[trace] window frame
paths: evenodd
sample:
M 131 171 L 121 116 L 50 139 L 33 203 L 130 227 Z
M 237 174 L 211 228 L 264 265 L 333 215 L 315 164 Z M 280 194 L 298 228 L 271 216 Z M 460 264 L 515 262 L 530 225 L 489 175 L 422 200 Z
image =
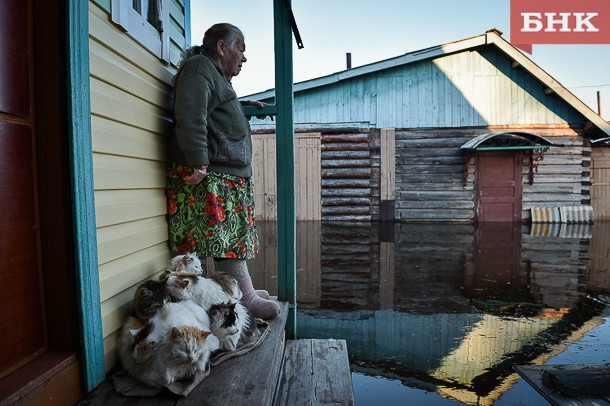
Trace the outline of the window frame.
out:
M 145 48 L 160 59 L 167 63 L 171 62 L 170 59 L 169 12 L 169 8 L 167 5 L 167 0 L 160 0 L 161 9 L 160 15 L 163 25 L 163 30 L 159 31 L 152 25 L 148 22 L 146 18 L 138 13 L 132 6 L 133 0 L 111 0 L 111 15 L 112 21 L 120 26 L 128 35 Z

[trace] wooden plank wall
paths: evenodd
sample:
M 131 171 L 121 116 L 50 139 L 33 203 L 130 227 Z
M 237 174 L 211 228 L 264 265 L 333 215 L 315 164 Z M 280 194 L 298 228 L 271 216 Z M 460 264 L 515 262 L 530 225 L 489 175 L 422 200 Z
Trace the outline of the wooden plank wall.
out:
M 396 219 L 400 221 L 439 221 L 472 222 L 474 217 L 474 160 L 469 162 L 466 182 L 464 178 L 464 156 L 460 148 L 467 140 L 467 136 L 475 136 L 489 131 L 477 129 L 473 130 L 453 129 L 435 130 L 431 129 L 415 130 L 400 130 L 396 129 Z
M 377 128 L 431 128 L 486 126 L 513 124 L 517 125 L 583 123 L 583 117 L 554 94 L 546 95 L 541 83 L 520 67 L 513 67 L 509 58 L 493 46 L 478 48 L 423 61 L 406 64 L 392 69 L 382 70 L 295 94 L 295 123 L 317 123 L 321 128 L 324 124 L 366 122 Z
M 277 220 L 277 196 L 276 173 L 276 147 L 275 134 L 252 134 L 253 160 L 253 179 L 255 194 L 255 214 L 257 219 L 266 220 Z
M 554 207 L 567 206 L 590 205 L 590 180 L 591 148 L 585 145 L 583 137 L 571 129 L 551 128 L 544 128 L 529 131 L 548 138 L 555 144 L 563 144 L 565 147 L 552 147 L 544 153 L 543 159 L 539 164 L 538 170 L 534 174 L 533 183 L 529 184 L 529 162 L 527 157 L 524 158 L 523 195 L 522 199 L 523 203 L 523 221 L 531 219 L 531 207 Z
M 321 193 L 320 174 L 320 149 L 321 137 L 320 133 L 295 133 L 295 176 L 296 198 L 296 219 L 300 221 L 317 220 L 321 219 L 320 197 Z M 276 146 L 275 133 L 256 133 L 252 135 L 253 141 L 253 175 L 255 187 L 255 199 L 256 215 L 259 220 L 277 220 L 277 195 Z
M 358 130 L 322 133 L 321 173 L 322 195 L 322 221 L 328 221 L 344 220 L 349 221 L 368 221 L 380 219 L 380 131 L 372 128 L 369 132 L 362 132 Z
M 606 147 L 595 147 L 591 149 L 591 204 L 593 208 L 595 219 L 604 220 L 610 220 L 610 148 Z
M 131 313 L 133 294 L 137 285 L 164 269 L 169 259 L 165 188 L 165 138 L 170 130 L 171 110 L 171 80 L 173 72 L 155 57 L 130 39 L 110 21 L 110 15 L 90 1 L 90 40 L 92 135 L 100 288 L 106 371 L 117 363 L 114 347 L 116 334 L 127 315 Z

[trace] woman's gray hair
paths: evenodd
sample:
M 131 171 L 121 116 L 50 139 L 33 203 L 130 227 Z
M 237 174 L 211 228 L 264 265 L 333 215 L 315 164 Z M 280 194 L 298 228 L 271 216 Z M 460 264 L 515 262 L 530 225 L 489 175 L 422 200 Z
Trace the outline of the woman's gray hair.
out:
M 212 26 L 205 32 L 202 45 L 193 46 L 185 51 L 183 58 L 179 65 L 180 65 L 192 55 L 212 55 L 216 54 L 216 44 L 221 40 L 225 42 L 229 47 L 234 45 L 239 40 L 243 40 L 244 37 L 242 31 L 237 27 L 228 23 L 219 23 Z

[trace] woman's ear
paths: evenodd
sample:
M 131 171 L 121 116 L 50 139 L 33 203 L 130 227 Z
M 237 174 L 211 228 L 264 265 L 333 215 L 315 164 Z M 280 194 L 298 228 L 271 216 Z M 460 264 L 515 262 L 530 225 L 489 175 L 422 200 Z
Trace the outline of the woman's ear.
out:
M 216 50 L 218 55 L 220 56 L 224 56 L 225 51 L 226 47 L 224 40 L 218 40 L 216 46 Z

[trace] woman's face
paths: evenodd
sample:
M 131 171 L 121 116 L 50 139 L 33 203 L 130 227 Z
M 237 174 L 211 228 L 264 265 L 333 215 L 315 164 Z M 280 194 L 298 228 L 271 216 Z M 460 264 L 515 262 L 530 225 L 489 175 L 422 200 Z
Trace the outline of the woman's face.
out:
M 242 66 L 247 60 L 244 55 L 245 49 L 245 43 L 243 39 L 239 39 L 230 46 L 221 46 L 222 52 L 219 52 L 219 64 L 221 69 L 230 80 L 235 76 L 236 76 L 240 73 Z

